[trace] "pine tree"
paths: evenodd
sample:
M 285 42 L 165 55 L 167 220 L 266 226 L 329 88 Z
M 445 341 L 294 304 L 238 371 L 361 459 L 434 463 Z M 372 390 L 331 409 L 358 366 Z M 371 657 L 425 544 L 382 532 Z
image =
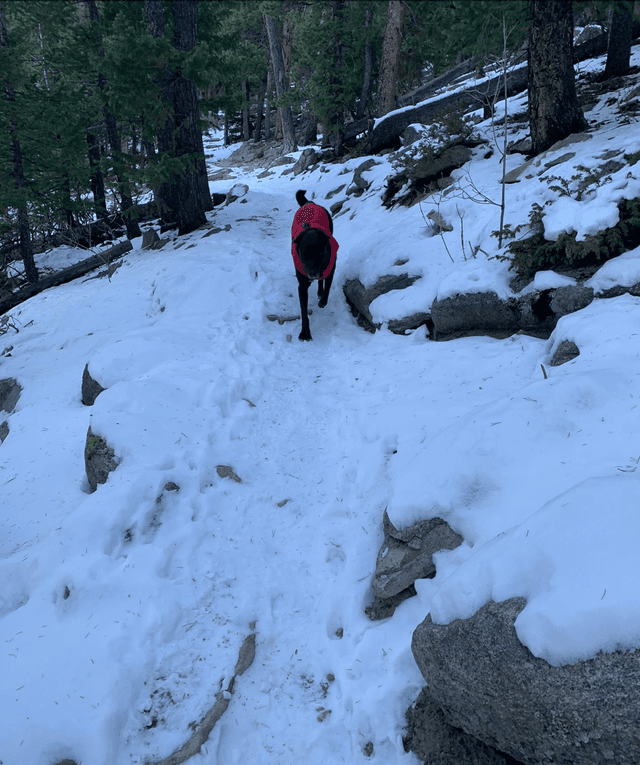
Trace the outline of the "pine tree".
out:
M 376 97 L 376 116 L 382 116 L 395 109 L 395 100 L 397 89 L 405 10 L 405 3 L 401 0 L 389 0 L 379 76 Z
M 573 24 L 571 0 L 531 0 L 529 39 L 529 115 L 533 154 L 538 154 L 572 133 L 583 130 L 588 126 L 577 98 L 572 57 L 572 46 Z
M 609 32 L 607 56 L 604 75 L 605 78 L 623 76 L 629 73 L 632 36 L 633 4 L 630 0 L 617 0 L 610 5 L 607 11 L 607 18 L 609 25 Z
M 278 110 L 281 117 L 283 133 L 283 142 L 282 153 L 286 154 L 297 150 L 293 118 L 290 105 L 283 103 L 286 96 L 286 77 L 280 33 L 278 27 L 278 21 L 274 16 L 264 13 L 264 21 L 268 36 L 270 53 L 277 95 L 280 104 Z

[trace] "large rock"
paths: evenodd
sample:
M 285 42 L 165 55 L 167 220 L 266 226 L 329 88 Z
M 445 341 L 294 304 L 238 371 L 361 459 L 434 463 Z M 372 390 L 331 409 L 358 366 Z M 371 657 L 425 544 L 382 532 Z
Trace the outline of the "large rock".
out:
M 503 755 L 465 732 L 448 724 L 443 713 L 429 695 L 427 689 L 423 690 L 412 707 L 407 710 L 407 733 L 403 740 L 405 749 L 414 753 L 421 761 L 430 765 L 513 765 L 515 761 L 507 755 Z
M 308 170 L 318 164 L 320 158 L 313 148 L 307 148 L 302 153 L 298 160 L 293 167 L 293 174 L 296 176 Z
M 592 289 L 576 285 L 569 285 L 551 289 L 547 289 L 528 293 L 519 298 L 517 303 L 518 327 L 524 332 L 545 337 L 549 336 L 562 316 L 575 312 L 584 308 L 593 301 L 594 293 Z
M 441 300 L 435 300 L 431 308 L 431 317 L 434 325 L 433 338 L 437 340 L 445 340 L 472 335 L 488 335 L 501 338 L 507 337 L 519 330 L 518 315 L 514 301 L 503 301 L 495 292 L 458 294 Z
M 413 654 L 427 684 L 428 693 L 442 711 L 448 723 L 526 765 L 602 765 L 609 762 L 618 765 L 636 765 L 640 760 L 640 707 L 637 701 L 640 684 L 640 650 L 598 654 L 594 659 L 556 668 L 536 657 L 519 641 L 513 623 L 527 602 L 521 598 L 514 598 L 501 603 L 489 602 L 469 619 L 455 621 L 448 625 L 434 625 L 429 615 L 415 630 L 412 643 Z
M 594 297 L 594 290 L 577 285 L 568 285 L 552 289 L 536 290 L 517 297 L 502 299 L 495 292 L 458 294 L 441 300 L 435 300 L 431 308 L 431 318 L 433 322 L 433 339 L 445 340 L 474 335 L 487 335 L 499 338 L 504 338 L 519 331 L 539 337 L 548 338 L 562 316 L 578 311 L 590 304 Z

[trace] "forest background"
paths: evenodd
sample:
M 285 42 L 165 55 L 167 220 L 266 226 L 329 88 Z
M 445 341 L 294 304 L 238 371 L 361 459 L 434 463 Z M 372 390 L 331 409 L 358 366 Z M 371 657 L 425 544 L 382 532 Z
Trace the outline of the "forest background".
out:
M 471 59 L 480 72 L 486 63 L 524 49 L 535 24 L 544 24 L 555 33 L 542 56 L 554 56 L 560 46 L 559 20 L 579 13 L 583 19 L 609 23 L 611 64 L 607 77 L 628 69 L 633 1 L 606 2 L 463 0 L 424 2 L 396 0 L 294 0 L 198 2 L 194 0 L 5 0 L 0 3 L 0 70 L 3 82 L 0 97 L 0 290 L 12 291 L 5 266 L 14 259 L 23 259 L 27 282 L 39 281 L 32 253 L 67 242 L 88 247 L 113 238 L 114 227 L 123 226 L 129 240 L 140 235 L 138 220 L 160 217 L 183 234 L 204 224 L 211 206 L 201 134 L 210 125 L 224 124 L 226 142 L 281 140 L 283 154 L 316 142 L 321 133 L 326 160 L 360 152 L 359 143 L 378 119 L 397 107 L 399 94 L 410 104 L 411 91 L 456 63 Z M 581 112 L 567 131 L 579 126 Z

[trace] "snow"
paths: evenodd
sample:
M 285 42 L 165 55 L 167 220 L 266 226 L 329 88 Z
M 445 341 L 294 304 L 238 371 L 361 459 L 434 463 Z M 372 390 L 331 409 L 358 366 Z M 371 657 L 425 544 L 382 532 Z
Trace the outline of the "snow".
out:
M 146 252 L 138 239 L 110 280 L 86 278 L 42 293 L 10 312 L 19 330 L 0 336 L 0 379 L 15 377 L 24 388 L 0 451 L 0 547 L 1 701 L 0 758 L 5 765 L 51 765 L 66 757 L 84 765 L 136 765 L 167 756 L 183 745 L 221 691 L 231 702 L 195 761 L 204 765 L 330 763 L 417 763 L 403 748 L 404 712 L 424 685 L 410 650 L 411 633 L 429 612 L 439 624 L 469 616 L 488 599 L 527 598 L 516 625 L 520 640 L 554 666 L 640 643 L 640 612 L 631 582 L 638 581 L 638 476 L 640 299 L 629 295 L 595 302 L 562 320 L 548 341 L 517 335 L 506 340 L 478 337 L 433 344 L 422 329 L 400 338 L 384 327 L 373 336 L 359 329 L 341 294 L 345 280 L 358 277 L 367 287 L 385 272 L 421 276 L 411 288 L 380 297 L 371 306 L 381 322 L 427 308 L 436 296 L 490 289 L 507 296 L 510 275 L 491 234 L 498 226 L 499 208 L 480 199 L 499 200 L 500 156 L 478 150 L 450 192 L 431 202 L 455 229 L 432 237 L 419 207 L 385 210 L 379 202 L 392 162 L 387 156 L 365 175 L 372 187 L 359 198 L 349 196 L 334 225 L 341 252 L 329 306 L 311 315 L 312 343 L 298 343 L 299 321 L 269 321 L 266 316 L 297 317 L 298 307 L 288 240 L 298 187 L 326 206 L 326 194 L 347 183 L 363 157 L 294 178 L 281 168 L 268 178 L 234 167 L 234 180 L 250 187 L 244 198 L 209 214 L 210 227 Z M 373 623 L 365 616 L 385 511 L 398 527 L 439 515 L 466 539 L 458 549 L 436 554 L 437 577 L 415 583 L 418 595 L 404 602 L 390 619 Z M 637 165 L 627 167 L 579 201 L 551 189 L 542 172 L 507 188 L 507 223 L 525 225 L 533 201 L 543 205 L 546 236 L 556 235 L 563 218 L 582 236 L 593 220 L 612 221 L 611 202 L 637 192 Z M 547 172 L 570 180 L 578 165 L 593 167 L 606 150 L 637 150 L 636 126 L 619 121 L 606 93 L 592 113 L 603 127 L 574 148 L 575 158 Z M 84 447 L 88 427 L 111 443 L 121 462 L 105 484 L 90 494 L 84 471 Z M 640 280 L 637 249 L 605 264 L 588 284 L 597 290 Z M 256 634 L 256 659 L 229 691 L 240 646 L 250 633 Z M 80 382 L 85 364 L 105 389 L 91 408 L 81 404 Z M 577 343 L 581 355 L 558 368 L 548 363 L 563 339 Z M 63 248 L 39 257 L 39 264 L 61 267 L 86 255 Z M 544 290 L 567 283 L 564 277 L 541 272 L 533 286 Z M 213 133 L 206 149 L 210 163 L 230 156 Z M 490 123 L 479 124 L 489 142 L 502 139 Z M 242 482 L 219 476 L 220 465 L 230 466 Z M 228 192 L 232 180 L 211 182 L 212 191 Z M 508 170 L 523 159 L 510 155 Z

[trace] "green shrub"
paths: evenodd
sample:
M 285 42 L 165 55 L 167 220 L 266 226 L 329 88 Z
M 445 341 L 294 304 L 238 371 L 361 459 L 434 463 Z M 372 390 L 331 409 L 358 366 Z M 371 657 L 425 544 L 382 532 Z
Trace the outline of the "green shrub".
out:
M 508 247 L 513 257 L 509 268 L 516 271 L 518 275 L 527 278 L 532 278 L 537 271 L 598 265 L 640 245 L 640 199 L 622 200 L 618 207 L 620 220 L 616 225 L 593 236 L 587 235 L 583 241 L 576 241 L 576 234 L 563 234 L 555 241 L 545 241 L 541 230 L 524 240 L 510 242 Z

